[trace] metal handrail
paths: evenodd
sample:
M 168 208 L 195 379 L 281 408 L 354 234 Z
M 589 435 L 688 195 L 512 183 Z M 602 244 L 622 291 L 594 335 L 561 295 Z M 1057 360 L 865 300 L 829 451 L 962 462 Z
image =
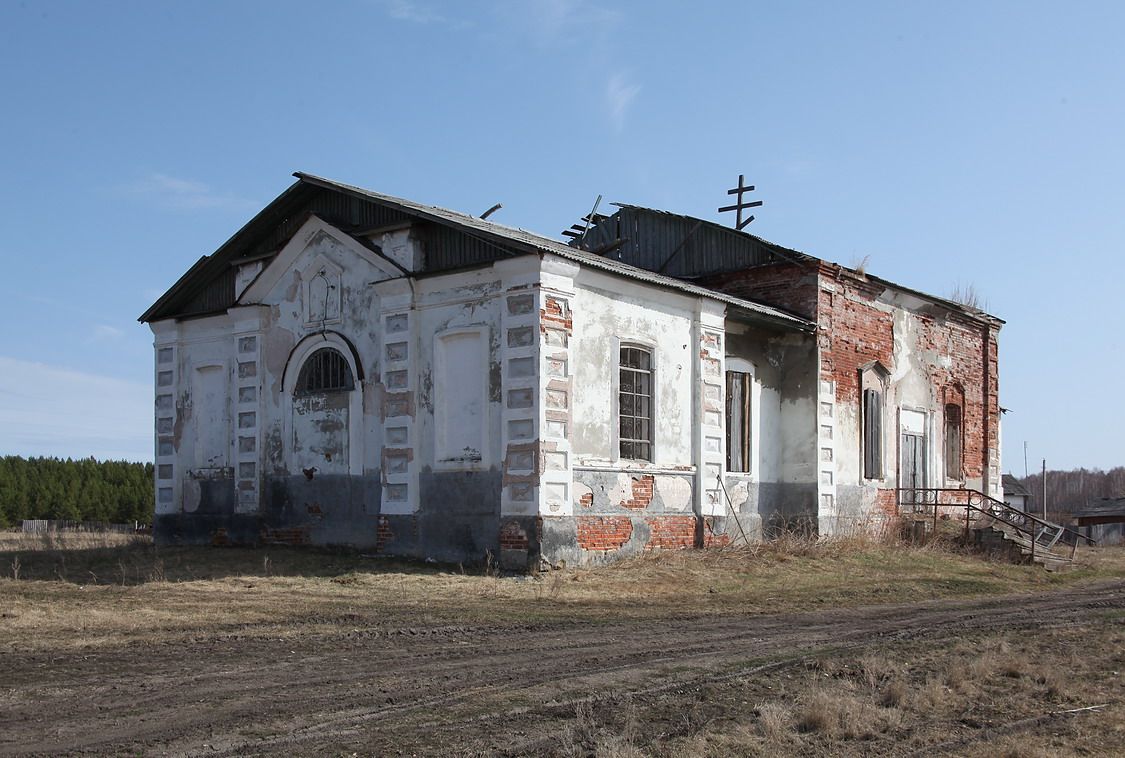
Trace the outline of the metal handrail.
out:
M 1056 557 L 1063 557 L 1051 550 L 1067 532 L 1075 536 L 1071 546 L 1069 560 L 1073 560 L 1079 537 L 1093 545 L 1093 540 L 1064 526 L 1051 522 L 1015 508 L 980 491 L 967 488 L 896 488 L 896 503 L 900 514 L 905 506 L 913 507 L 915 513 L 927 513 L 932 506 L 935 533 L 937 524 L 938 512 L 941 507 L 966 509 L 966 536 L 968 532 L 970 512 L 976 512 L 1004 523 L 1027 535 L 1030 541 L 1033 559 L 1036 544 L 1044 548 Z M 941 502 L 941 493 L 949 493 L 954 496 L 965 496 L 964 502 Z M 1049 541 L 1043 541 L 1045 535 L 1049 535 Z M 923 510 L 919 511 L 917 506 L 922 506 Z

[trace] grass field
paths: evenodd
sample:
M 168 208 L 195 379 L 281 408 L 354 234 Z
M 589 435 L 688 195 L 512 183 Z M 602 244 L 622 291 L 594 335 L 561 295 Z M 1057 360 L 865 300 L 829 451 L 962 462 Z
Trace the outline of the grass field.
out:
M 357 551 L 278 547 L 261 548 L 155 547 L 148 537 L 91 534 L 32 536 L 8 533 L 0 536 L 0 592 L 6 606 L 0 621 L 0 647 L 25 649 L 128 644 L 129 639 L 173 639 L 187 635 L 237 629 L 249 634 L 288 634 L 347 616 L 374 620 L 382 614 L 431 624 L 471 619 L 513 624 L 529 620 L 669 617 L 676 615 L 785 612 L 877 603 L 891 603 L 1045 590 L 1101 578 L 1125 577 L 1125 550 L 1091 548 L 1080 551 L 1075 568 L 1051 574 L 1038 567 L 989 561 L 942 545 L 918 547 L 858 538 L 819 541 L 793 539 L 741 548 L 653 553 L 608 567 L 554 571 L 534 576 L 501 577 L 489 569 L 409 563 L 365 556 Z
M 1125 749 L 1125 602 L 1116 588 L 1068 606 L 1066 598 L 1096 587 L 1125 587 L 1125 548 L 1081 548 L 1075 568 L 1062 572 L 989 561 L 945 543 L 920 547 L 864 539 L 786 540 L 746 548 L 656 553 L 598 569 L 571 568 L 530 576 L 501 576 L 487 566 L 470 568 L 399 562 L 346 550 L 286 548 L 156 548 L 149 539 L 110 535 L 25 535 L 0 533 L 0 657 L 23 683 L 7 689 L 7 706 L 50 710 L 51 698 L 89 699 L 93 724 L 102 718 L 108 662 L 135 654 L 187 673 L 196 662 L 178 657 L 177 650 L 207 650 L 218 676 L 244 666 L 259 688 L 282 687 L 297 673 L 269 675 L 277 644 L 296 664 L 328 655 L 345 667 L 336 673 L 309 672 L 309 698 L 299 712 L 339 707 L 341 694 L 315 689 L 369 656 L 376 669 L 345 689 L 353 697 L 384 677 L 441 694 L 458 721 L 457 744 L 468 754 L 643 755 L 892 755 L 912 753 L 1008 756 L 1115 754 Z M 390 730 L 345 732 L 294 747 L 283 740 L 290 723 L 266 724 L 278 701 L 275 695 L 254 717 L 253 744 L 231 715 L 230 752 L 363 752 L 377 744 L 425 753 L 450 747 L 429 721 L 398 716 L 393 744 Z M 14 729 L 0 752 L 86 750 L 199 752 L 193 725 L 185 724 L 178 744 L 163 735 L 134 742 L 34 742 Z M 555 692 L 543 707 L 503 693 L 472 695 L 445 659 L 467 667 L 468 681 L 491 681 L 523 665 Z M 472 730 L 505 712 L 504 722 L 533 718 L 546 734 L 515 727 L 504 742 L 494 729 L 474 738 Z M 429 671 L 375 664 L 413 649 L 424 638 Z M 143 687 L 143 668 L 135 681 L 122 673 L 116 688 Z M 57 682 L 40 684 L 42 673 L 60 665 Z M 184 704 L 217 697 L 184 690 Z M 967 598 L 994 599 L 975 610 L 963 610 Z M 671 652 L 648 662 L 659 639 Z M 126 702 L 120 722 L 138 711 Z M 73 729 L 92 739 L 89 724 Z M 669 678 L 677 688 L 650 685 Z M 571 660 L 562 639 L 576 646 Z M 1037 613 L 1049 597 L 1052 611 Z

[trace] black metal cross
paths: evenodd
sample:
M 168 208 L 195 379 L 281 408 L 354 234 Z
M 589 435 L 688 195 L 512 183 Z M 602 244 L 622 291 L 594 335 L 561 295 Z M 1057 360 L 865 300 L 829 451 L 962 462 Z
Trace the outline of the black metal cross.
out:
M 736 211 L 736 229 L 741 230 L 750 223 L 755 220 L 755 216 L 751 215 L 743 221 L 743 211 L 750 208 L 758 207 L 763 205 L 763 201 L 743 202 L 743 194 L 749 192 L 756 190 L 753 185 L 746 186 L 744 183 L 744 175 L 739 175 L 738 180 L 738 186 L 727 191 L 727 195 L 737 195 L 737 199 L 736 204 L 719 208 L 717 212 L 723 212 Z

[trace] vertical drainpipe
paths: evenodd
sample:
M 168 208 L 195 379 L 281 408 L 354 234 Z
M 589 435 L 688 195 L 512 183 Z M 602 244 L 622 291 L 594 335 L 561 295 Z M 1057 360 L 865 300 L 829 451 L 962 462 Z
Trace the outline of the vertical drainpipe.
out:
M 982 478 L 982 490 L 986 496 L 990 496 L 991 477 L 990 472 L 990 421 L 991 417 L 990 398 L 990 345 L 991 337 L 989 325 L 986 323 L 983 328 L 983 380 L 982 384 L 983 394 L 983 444 L 982 457 L 983 461 Z
M 698 298 L 691 331 L 691 342 L 689 346 L 689 356 L 692 372 L 691 380 L 692 392 L 691 402 L 692 410 L 692 461 L 696 468 L 693 491 L 692 507 L 695 518 L 695 533 L 694 544 L 695 548 L 702 548 L 704 541 L 703 508 L 705 485 L 705 467 L 703 459 L 703 394 L 702 390 L 703 380 L 700 354 L 702 331 L 702 298 Z

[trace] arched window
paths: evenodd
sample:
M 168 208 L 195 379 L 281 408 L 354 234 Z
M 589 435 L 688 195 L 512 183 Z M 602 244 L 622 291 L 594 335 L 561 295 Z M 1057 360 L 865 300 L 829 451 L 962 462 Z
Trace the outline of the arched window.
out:
M 861 408 L 861 421 L 862 465 L 863 477 L 867 479 L 884 479 L 884 397 L 886 380 L 890 372 L 876 360 L 860 368 Z
M 310 355 L 303 365 L 299 374 L 294 393 L 298 395 L 338 391 L 350 391 L 354 389 L 354 380 L 348 363 L 342 354 L 331 348 L 320 348 Z
M 962 409 L 960 405 L 955 403 L 946 403 L 945 408 L 945 456 L 946 478 L 954 480 L 962 480 Z

